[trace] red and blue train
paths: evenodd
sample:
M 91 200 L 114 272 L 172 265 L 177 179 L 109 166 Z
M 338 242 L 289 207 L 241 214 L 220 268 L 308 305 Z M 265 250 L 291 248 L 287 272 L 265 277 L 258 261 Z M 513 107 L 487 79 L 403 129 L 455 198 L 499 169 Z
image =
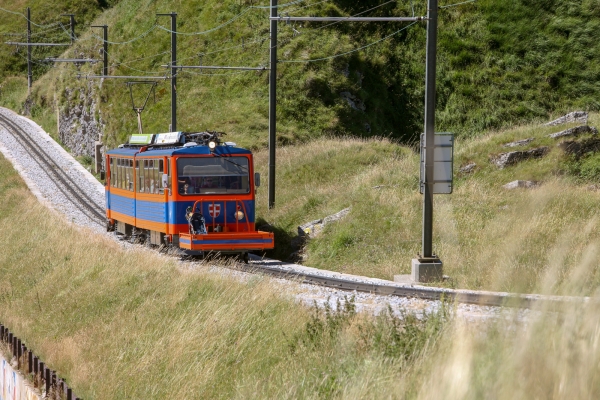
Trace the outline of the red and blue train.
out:
M 105 184 L 107 228 L 121 234 L 142 239 L 152 245 L 164 245 L 179 247 L 187 254 L 226 253 L 238 253 L 247 261 L 249 251 L 262 251 L 274 248 L 274 233 L 258 231 L 255 225 L 255 189 L 260 183 L 260 175 L 254 172 L 252 151 L 236 147 L 234 143 L 221 141 L 222 132 L 172 132 L 152 135 L 133 135 L 128 143 L 107 152 L 105 156 L 106 174 Z

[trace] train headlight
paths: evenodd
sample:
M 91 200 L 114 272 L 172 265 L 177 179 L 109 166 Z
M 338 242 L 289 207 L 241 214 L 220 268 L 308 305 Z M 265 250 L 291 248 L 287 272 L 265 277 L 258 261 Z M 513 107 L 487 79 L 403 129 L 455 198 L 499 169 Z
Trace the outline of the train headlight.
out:
M 209 147 L 211 151 L 215 149 L 216 145 L 217 144 L 213 141 L 209 142 Z
M 238 210 L 238 211 L 235 212 L 235 218 L 239 221 L 240 221 L 244 218 L 244 214 L 243 212 Z

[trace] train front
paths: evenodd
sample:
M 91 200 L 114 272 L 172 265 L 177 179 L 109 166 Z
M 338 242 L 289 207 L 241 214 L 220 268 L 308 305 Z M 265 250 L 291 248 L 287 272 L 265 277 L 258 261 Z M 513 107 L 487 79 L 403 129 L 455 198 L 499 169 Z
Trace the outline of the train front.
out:
M 169 205 L 169 213 L 179 232 L 179 247 L 192 251 L 223 253 L 239 253 L 247 257 L 248 251 L 260 251 L 274 248 L 274 233 L 258 231 L 255 226 L 255 187 L 261 183 L 258 174 L 254 175 L 252 153 L 248 150 L 236 147 L 231 143 L 220 144 L 216 137 L 205 137 L 194 138 L 183 147 L 173 152 L 172 163 L 172 170 L 176 172 L 173 178 L 173 201 Z

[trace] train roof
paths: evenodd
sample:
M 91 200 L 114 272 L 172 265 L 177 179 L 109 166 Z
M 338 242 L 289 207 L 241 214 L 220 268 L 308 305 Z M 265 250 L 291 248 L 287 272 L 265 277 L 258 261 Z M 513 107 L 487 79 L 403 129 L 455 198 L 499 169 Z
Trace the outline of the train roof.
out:
M 136 155 L 139 157 L 186 155 L 209 155 L 213 154 L 221 156 L 226 155 L 235 155 L 252 154 L 250 150 L 226 145 L 216 146 L 212 153 L 209 146 L 201 145 L 196 145 L 196 146 L 173 148 L 149 148 L 142 152 L 143 148 L 127 147 L 113 149 L 105 153 L 111 155 L 132 156 Z
M 220 137 L 225 133 L 210 132 L 185 133 L 187 132 L 173 132 L 165 134 L 149 135 L 132 135 L 129 143 L 119 146 L 118 148 L 107 151 L 108 155 L 135 156 L 140 157 L 188 155 L 206 155 L 231 156 L 236 155 L 251 154 L 250 150 L 236 147 L 235 143 L 229 142 L 222 143 Z

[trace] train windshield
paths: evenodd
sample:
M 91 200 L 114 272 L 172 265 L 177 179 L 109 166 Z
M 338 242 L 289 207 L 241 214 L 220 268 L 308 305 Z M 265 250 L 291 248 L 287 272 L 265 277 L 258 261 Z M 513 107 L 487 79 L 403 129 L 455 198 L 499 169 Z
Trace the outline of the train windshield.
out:
M 184 158 L 177 159 L 178 185 L 179 193 L 183 195 L 206 194 L 242 194 L 250 192 L 248 159 L 245 157 L 218 157 Z

